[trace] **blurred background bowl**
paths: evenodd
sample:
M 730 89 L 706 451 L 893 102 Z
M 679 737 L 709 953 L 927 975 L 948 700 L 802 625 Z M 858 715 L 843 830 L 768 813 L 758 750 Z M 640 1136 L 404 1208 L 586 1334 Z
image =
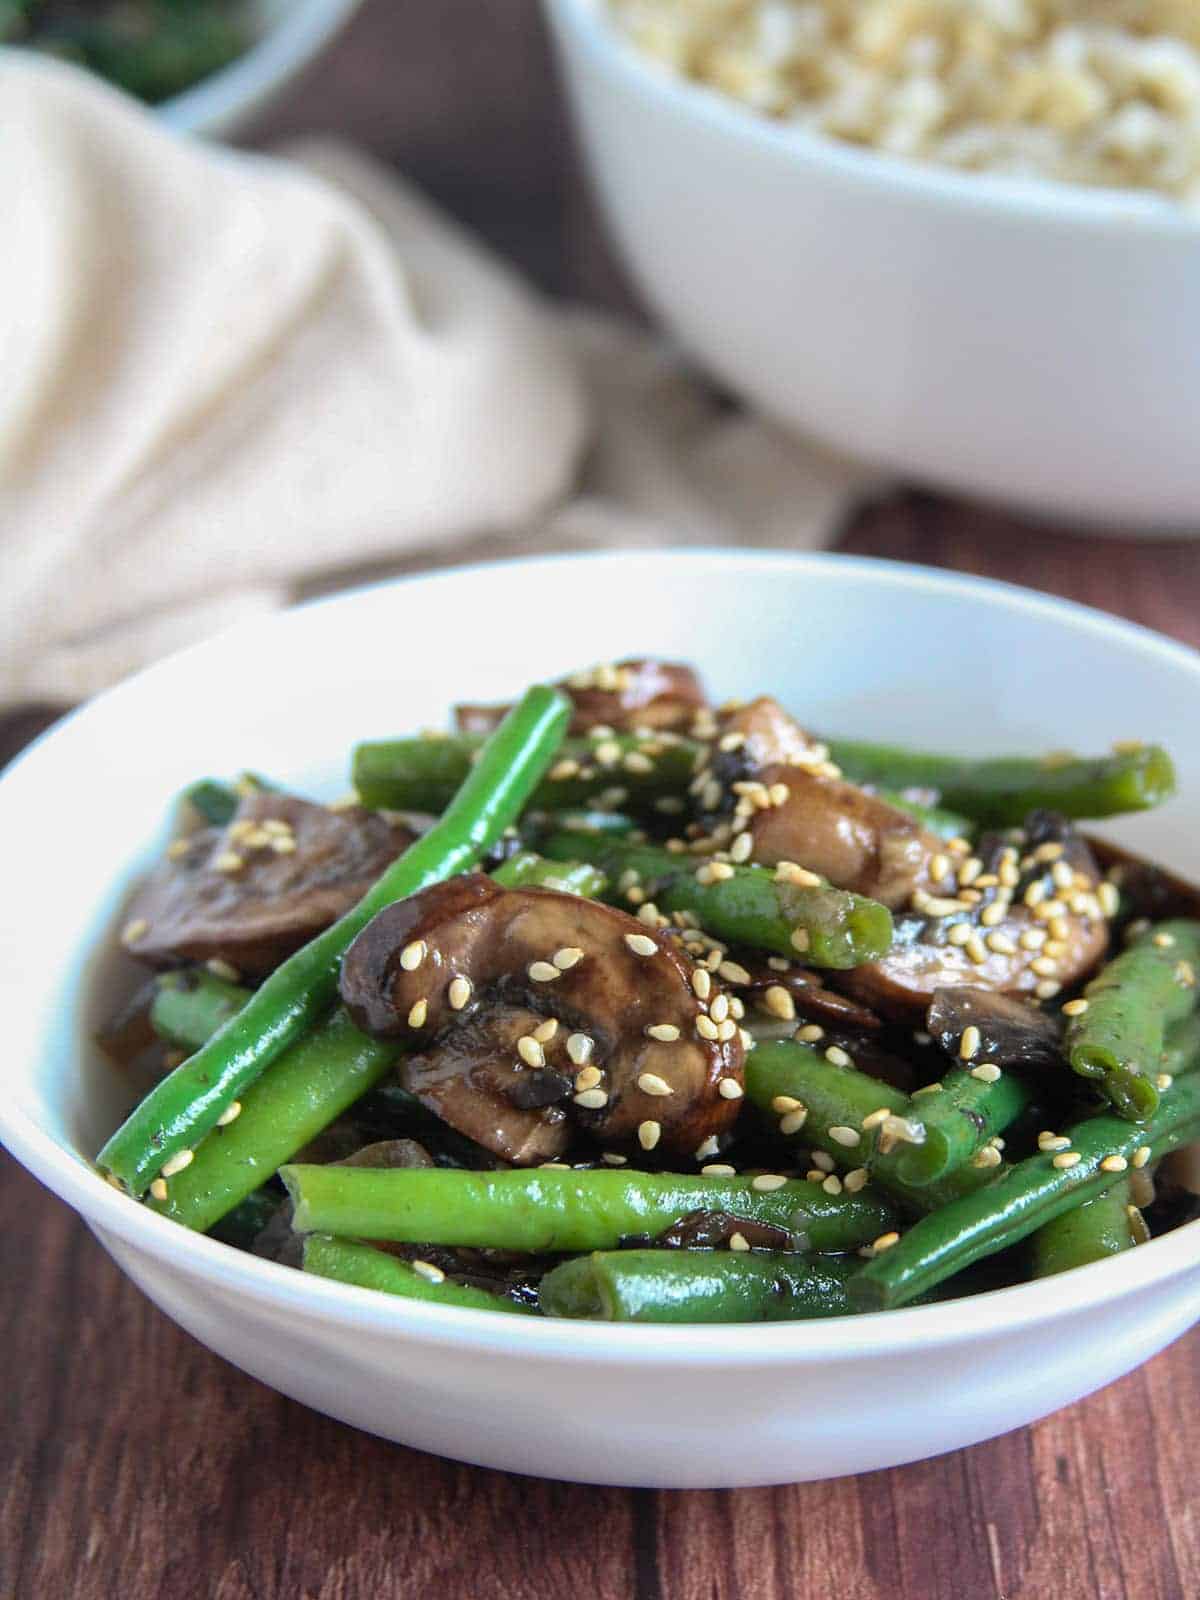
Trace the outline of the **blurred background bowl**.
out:
M 721 380 L 780 420 L 844 451 L 928 484 L 1008 503 L 1033 514 L 1160 533 L 1200 529 L 1194 417 L 1200 406 L 1200 217 L 1151 194 L 961 173 L 859 149 L 760 117 L 713 91 L 670 76 L 619 36 L 599 0 L 545 0 L 586 160 L 617 244 L 646 302 L 681 344 Z

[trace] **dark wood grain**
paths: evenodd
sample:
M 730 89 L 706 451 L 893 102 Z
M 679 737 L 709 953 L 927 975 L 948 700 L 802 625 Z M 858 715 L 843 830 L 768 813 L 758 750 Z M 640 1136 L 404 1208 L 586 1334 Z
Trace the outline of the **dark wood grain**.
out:
M 119 1274 L 77 1219 L 0 1154 L 0 1345 L 8 1373 L 0 1408 L 0 1597 L 27 1600 L 369 1600 L 573 1600 L 965 1600 L 1190 1600 L 1200 1592 L 1200 1521 L 1193 1484 L 1200 1419 L 1200 1331 L 1104 1392 L 1036 1426 L 934 1461 L 860 1478 L 767 1490 L 652 1494 L 547 1483 L 459 1466 L 360 1435 L 286 1400 L 227 1366 L 170 1324 Z M 534 1 L 372 0 L 326 59 L 261 128 L 264 140 L 338 128 L 403 168 L 551 291 L 624 307 L 630 294 L 602 241 L 571 154 Z M 844 549 L 993 575 L 1098 604 L 1200 645 L 1200 545 L 1082 540 L 911 492 L 862 514 L 847 533 Z M 44 708 L 0 723 L 0 752 L 12 753 L 52 714 Z

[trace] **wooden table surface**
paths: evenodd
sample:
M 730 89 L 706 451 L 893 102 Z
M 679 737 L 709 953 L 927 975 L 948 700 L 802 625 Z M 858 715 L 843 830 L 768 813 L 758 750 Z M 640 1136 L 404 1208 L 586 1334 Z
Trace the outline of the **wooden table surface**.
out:
M 1200 1592 L 1200 1516 L 1193 1480 L 1200 1414 L 1200 1330 L 1116 1385 L 1033 1427 L 937 1460 L 839 1482 L 731 1492 L 653 1492 L 560 1485 L 456 1465 L 358 1434 L 264 1388 L 211 1355 L 163 1317 L 119 1274 L 75 1217 L 0 1154 L 0 1348 L 9 1373 L 3 1398 L 0 1597 L 24 1600 L 362 1600 L 438 1596 L 440 1600 L 556 1600 L 582 1593 L 599 1600 L 1058 1600 L 1190 1600 Z M 602 245 L 570 152 L 533 0 L 373 1 L 269 123 L 267 136 L 340 128 L 409 172 L 551 290 L 620 306 L 629 296 Z M 844 549 L 1000 576 L 1108 608 L 1200 646 L 1200 544 L 1089 542 L 1020 525 L 999 515 L 911 491 L 861 516 L 843 540 Z M 35 709 L 0 726 L 9 754 L 47 719 Z

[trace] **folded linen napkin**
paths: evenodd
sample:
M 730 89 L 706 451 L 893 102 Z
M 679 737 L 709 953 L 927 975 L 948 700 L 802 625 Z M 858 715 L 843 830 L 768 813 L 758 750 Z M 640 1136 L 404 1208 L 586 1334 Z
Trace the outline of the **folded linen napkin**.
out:
M 719 403 L 656 338 L 595 314 L 551 307 L 395 176 L 337 143 L 306 143 L 279 160 L 179 140 L 137 105 L 79 71 L 12 52 L 0 52 L 0 191 L 11 205 L 0 269 L 0 702 L 81 698 L 170 649 L 368 565 L 419 566 L 457 552 L 487 554 L 612 545 L 737 542 L 811 548 L 831 538 L 851 499 L 871 487 L 868 474 Z

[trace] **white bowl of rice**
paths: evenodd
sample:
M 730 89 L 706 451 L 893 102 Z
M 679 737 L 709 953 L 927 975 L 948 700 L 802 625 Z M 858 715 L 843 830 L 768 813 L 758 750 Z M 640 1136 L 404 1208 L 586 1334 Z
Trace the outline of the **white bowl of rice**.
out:
M 1194 417 L 1200 406 L 1200 4 L 1195 0 L 546 0 L 588 164 L 619 247 L 645 300 L 687 350 L 746 400 L 832 446 L 930 485 L 1005 502 L 1032 513 L 1123 531 L 1187 533 L 1200 527 Z

